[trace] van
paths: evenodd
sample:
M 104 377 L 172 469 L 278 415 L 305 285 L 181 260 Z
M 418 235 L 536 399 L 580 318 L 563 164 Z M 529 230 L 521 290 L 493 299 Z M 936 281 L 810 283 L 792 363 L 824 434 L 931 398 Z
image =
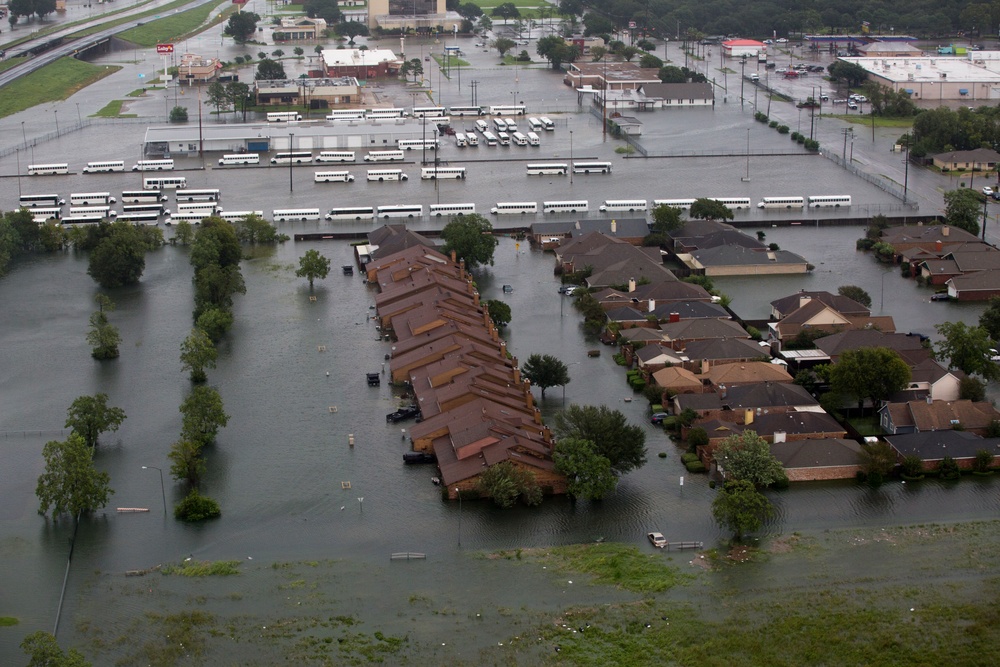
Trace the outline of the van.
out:
M 760 78 L 759 74 L 755 73 L 752 73 L 749 78 L 751 82 L 755 83 L 759 82 Z

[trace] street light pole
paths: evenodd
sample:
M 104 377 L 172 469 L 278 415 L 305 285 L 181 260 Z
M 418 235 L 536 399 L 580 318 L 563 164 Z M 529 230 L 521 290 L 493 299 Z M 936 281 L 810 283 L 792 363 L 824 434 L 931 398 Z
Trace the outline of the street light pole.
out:
M 456 487 L 455 490 L 459 503 L 459 509 L 458 532 L 458 543 L 459 549 L 461 546 L 461 532 L 462 510 L 462 500 L 460 488 Z
M 56 132 L 57 136 L 59 135 L 58 116 L 56 115 L 58 114 L 58 110 L 54 108 L 54 116 Z
M 573 141 L 573 131 L 571 130 L 569 131 L 570 139 L 570 183 L 573 184 Z
M 294 133 L 289 133 L 289 180 L 290 192 L 293 192 L 293 165 L 294 159 L 292 154 L 293 152 Z
M 982 239 L 985 243 L 985 236 L 987 216 L 987 206 L 989 197 L 984 195 L 983 204 L 983 211 L 982 234 Z
M 165 493 L 163 479 L 162 469 L 158 467 L 152 466 L 148 466 L 144 465 L 141 469 L 156 469 L 159 473 L 161 489 L 161 495 L 163 502 L 163 513 L 166 518 L 166 508 Z

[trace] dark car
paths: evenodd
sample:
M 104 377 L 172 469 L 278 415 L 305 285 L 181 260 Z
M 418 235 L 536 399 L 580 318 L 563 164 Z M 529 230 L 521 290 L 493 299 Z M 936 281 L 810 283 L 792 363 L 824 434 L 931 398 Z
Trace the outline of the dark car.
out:
M 948 292 L 938 292 L 931 295 L 930 300 L 933 301 L 946 301 L 950 299 Z
M 392 413 L 386 414 L 386 419 L 387 423 L 393 423 L 417 417 L 420 413 L 420 408 L 414 405 L 405 406 Z
M 665 419 L 671 416 L 667 413 L 663 412 L 653 413 L 650 420 L 653 425 L 659 425 L 663 423 Z
M 415 464 L 436 463 L 436 456 L 433 454 L 422 452 L 408 452 L 403 454 L 403 461 L 407 464 Z

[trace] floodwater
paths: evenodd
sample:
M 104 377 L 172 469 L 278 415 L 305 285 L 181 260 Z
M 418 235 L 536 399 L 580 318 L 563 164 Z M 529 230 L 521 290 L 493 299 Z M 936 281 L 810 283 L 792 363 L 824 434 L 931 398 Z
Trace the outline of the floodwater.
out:
M 125 632 L 136 615 L 151 608 L 179 610 L 191 601 L 178 591 L 148 602 L 139 593 L 154 580 L 141 580 L 131 597 L 122 598 L 122 572 L 185 559 L 241 559 L 249 570 L 276 561 L 343 560 L 335 585 L 340 603 L 369 618 L 392 618 L 402 604 L 379 593 L 435 591 L 445 603 L 478 598 L 509 606 L 549 604 L 551 590 L 538 581 L 511 588 L 502 571 L 468 558 L 469 552 L 585 542 L 599 538 L 641 544 L 647 530 L 661 530 L 672 540 L 702 540 L 711 545 L 724 537 L 710 518 L 711 491 L 704 476 L 686 475 L 673 444 L 647 422 L 648 408 L 631 394 L 607 347 L 594 359 L 585 352 L 600 345 L 584 335 L 570 301 L 557 295 L 552 258 L 503 238 L 493 265 L 476 277 L 484 297 L 505 299 L 513 310 L 508 349 L 522 361 L 533 353 L 553 354 L 569 364 L 572 380 L 564 392 L 551 388 L 541 406 L 546 419 L 566 403 L 609 404 L 646 428 L 649 463 L 623 479 L 616 494 L 599 504 L 547 498 L 540 508 L 499 511 L 487 502 L 444 503 L 430 467 L 402 465 L 405 424 L 387 425 L 383 418 L 399 401 L 388 385 L 367 388 L 363 373 L 381 370 L 388 347 L 370 324 L 373 289 L 335 268 L 351 262 L 350 246 L 344 242 L 286 243 L 269 256 L 243 263 L 248 294 L 237 298 L 235 326 L 221 346 L 218 368 L 208 372 L 232 419 L 209 451 L 204 491 L 221 503 L 223 518 L 200 526 L 184 526 L 165 516 L 157 469 L 170 469 L 166 455 L 180 428 L 178 406 L 191 387 L 178 361 L 179 345 L 190 329 L 193 300 L 187 249 L 167 247 L 150 254 L 141 284 L 109 293 L 119 307 L 111 317 L 123 336 L 122 358 L 105 364 L 92 360 L 84 338 L 97 287 L 86 274 L 86 258 L 75 253 L 31 258 L 0 281 L 0 439 L 4 463 L 0 486 L 0 554 L 5 566 L 0 613 L 22 619 L 15 632 L 0 632 L 0 655 L 11 660 L 24 633 L 52 627 L 68 550 L 69 522 L 52 523 L 36 515 L 35 482 L 43 467 L 40 448 L 49 439 L 62 438 L 65 410 L 76 396 L 104 392 L 129 415 L 119 432 L 104 436 L 96 457 L 116 492 L 107 509 L 82 523 L 77 539 L 59 636 L 71 644 L 84 641 L 83 621 L 99 619 L 113 632 Z M 312 184 L 310 168 L 293 169 L 294 193 L 287 190 L 288 169 L 186 170 L 191 187 L 220 187 L 231 210 L 389 203 L 475 201 L 480 212 L 501 200 L 589 198 L 592 210 L 605 198 L 740 194 L 759 198 L 780 189 L 807 195 L 817 186 L 851 193 L 860 204 L 893 203 L 885 193 L 849 177 L 823 158 L 754 158 L 749 184 L 740 159 L 620 160 L 590 114 L 561 115 L 559 129 L 545 135 L 538 156 L 615 159 L 614 175 L 535 180 L 524 176 L 522 163 L 471 162 L 467 182 L 421 182 L 414 172 L 407 184 Z M 853 249 L 862 228 L 770 228 L 771 213 L 747 212 L 774 243 L 803 255 L 818 268 L 809 276 L 717 281 L 741 315 L 764 319 L 769 301 L 800 289 L 831 289 L 850 282 L 870 291 L 877 311 L 894 315 L 898 330 L 932 333 L 933 324 L 950 319 L 975 322 L 982 306 L 929 303 L 924 291 Z M 809 484 L 772 494 L 777 513 L 766 533 L 994 517 L 1000 507 L 995 479 L 977 479 L 959 484 L 886 485 L 874 490 L 850 482 Z M 650 120 L 679 147 L 743 144 L 748 126 L 752 142 L 777 145 L 779 138 L 731 105 L 718 107 L 710 118 L 665 114 Z M 35 147 L 34 161 L 72 161 L 77 172 L 86 160 L 135 156 L 144 127 L 126 124 L 86 128 Z M 14 206 L 19 186 L 26 192 L 132 189 L 137 175 L 0 178 L 0 209 Z M 266 615 L 277 598 L 243 602 L 222 592 L 255 586 L 256 573 L 246 583 L 198 582 L 221 612 Z M 317 285 L 312 303 L 306 282 L 293 276 L 298 257 L 313 248 L 330 258 L 335 270 Z M 523 90 L 544 89 L 564 104 L 574 93 L 554 87 L 545 70 L 522 75 Z M 387 568 L 390 552 L 424 552 L 429 559 L 406 570 Z M 473 632 L 465 645 L 435 653 L 432 663 L 463 656 L 483 638 Z M 179 501 L 183 489 L 164 474 L 165 509 Z M 284 225 L 287 233 L 335 228 L 329 223 Z M 515 155 L 528 149 L 480 149 L 477 156 Z M 15 174 L 14 155 L 0 160 L 2 174 Z M 701 122 L 715 123 L 716 132 L 688 135 Z M 117 514 L 115 507 L 146 507 L 149 514 Z M 233 656 L 253 659 L 255 648 L 248 644 Z M 457 160 L 458 149 L 448 144 L 441 156 Z M 182 168 L 201 167 L 196 158 L 181 158 Z M 419 230 L 441 225 L 427 220 L 413 222 Z

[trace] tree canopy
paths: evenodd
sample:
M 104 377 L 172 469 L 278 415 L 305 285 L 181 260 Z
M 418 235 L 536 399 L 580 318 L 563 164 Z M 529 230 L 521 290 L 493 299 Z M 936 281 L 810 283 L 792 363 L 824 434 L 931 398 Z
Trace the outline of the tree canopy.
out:
M 542 500 L 542 493 L 534 474 L 515 465 L 509 461 L 502 461 L 486 468 L 480 475 L 478 481 L 478 489 L 481 494 L 492 498 L 495 504 L 504 509 L 512 507 L 519 498 L 527 505 L 539 505 Z
M 855 398 L 861 405 L 867 398 L 875 405 L 892 394 L 905 388 L 911 379 L 911 371 L 909 366 L 896 351 L 885 347 L 863 347 L 844 352 L 830 371 L 831 390 L 835 393 Z
M 93 461 L 93 451 L 86 443 L 81 435 L 74 432 L 64 441 L 50 441 L 44 447 L 45 471 L 39 476 L 35 494 L 40 501 L 39 512 L 46 515 L 51 508 L 53 517 L 66 513 L 76 516 L 104 507 L 113 493 L 109 485 L 110 479 L 108 473 L 96 471 Z
M 979 192 L 970 188 L 963 188 L 950 191 L 944 193 L 945 205 L 945 222 L 955 227 L 960 228 L 974 235 L 979 235 L 980 229 L 980 221 L 982 216 L 984 196 Z
M 698 198 L 691 206 L 689 210 L 689 214 L 691 218 L 710 220 L 730 220 L 734 218 L 734 212 L 721 202 L 712 199 L 704 198 Z
M 143 228 L 124 221 L 118 221 L 111 223 L 103 223 L 90 229 L 96 231 L 97 240 L 90 253 L 88 273 L 98 284 L 105 288 L 114 288 L 138 282 L 144 272 L 146 252 L 159 245 L 155 236 L 145 233 Z
M 1000 341 L 1000 297 L 992 297 L 988 303 L 988 307 L 982 312 L 979 318 L 979 326 L 985 329 L 991 340 L 995 342 Z
M 858 64 L 837 60 L 826 68 L 832 79 L 846 82 L 849 87 L 857 87 L 867 80 L 868 74 L 864 67 Z
M 504 2 L 492 9 L 491 16 L 506 19 L 515 19 L 520 17 L 520 11 L 514 3 L 510 2 Z
M 862 288 L 854 285 L 843 285 L 838 288 L 837 294 L 851 299 L 867 308 L 870 308 L 872 304 L 872 300 L 869 294 Z
M 747 481 L 759 488 L 767 487 L 786 478 L 783 467 L 771 452 L 769 443 L 752 430 L 747 430 L 742 433 L 727 437 L 713 452 L 713 457 L 717 463 L 725 472 L 727 478 Z
M 489 315 L 495 326 L 499 329 L 505 328 L 512 318 L 512 314 L 510 306 L 501 300 L 492 299 L 484 302 L 486 308 Z
M 75 649 L 70 649 L 65 652 L 60 648 L 54 636 L 46 631 L 37 631 L 28 635 L 21 641 L 20 648 L 31 657 L 26 667 L 91 667 L 92 663 L 88 661 Z
M 567 477 L 567 492 L 572 496 L 589 500 L 600 500 L 616 488 L 618 479 L 611 466 L 611 462 L 604 456 L 598 453 L 593 442 L 579 438 L 567 437 L 557 441 L 553 454 L 556 471 Z
M 338 5 L 337 0 L 304 0 L 303 7 L 308 17 L 313 18 L 323 18 L 330 26 L 342 21 L 343 15 Z
M 211 387 L 203 385 L 195 387 L 182 403 L 179 409 L 183 416 L 181 438 L 197 443 L 202 447 L 214 441 L 219 429 L 227 425 L 230 416 L 225 413 L 222 399 L 218 391 Z
M 207 333 L 197 328 L 193 328 L 190 333 L 181 344 L 180 348 L 181 352 L 180 357 L 182 365 L 182 370 L 189 371 L 191 381 L 198 383 L 207 381 L 206 368 L 216 368 L 217 350 L 211 338 Z
M 296 271 L 296 276 L 308 278 L 310 290 L 313 288 L 315 278 L 325 279 L 329 272 L 331 264 L 330 259 L 320 254 L 315 248 L 307 251 L 299 260 L 299 267 Z
M 283 80 L 287 78 L 283 65 L 275 60 L 265 58 L 258 62 L 257 71 L 255 77 L 256 80 Z
M 738 480 L 727 481 L 712 503 L 712 513 L 715 520 L 721 527 L 730 530 L 737 540 L 741 540 L 745 534 L 759 530 L 765 520 L 773 516 L 774 510 L 770 502 L 749 480 Z
M 354 44 L 354 38 L 358 36 L 365 36 L 369 35 L 369 30 L 366 24 L 352 20 L 339 23 L 336 27 L 337 34 L 349 38 L 349 44 Z
M 554 421 L 556 434 L 559 439 L 572 438 L 587 440 L 594 443 L 596 453 L 608 459 L 612 469 L 619 476 L 644 465 L 646 461 L 645 432 L 641 427 L 629 424 L 624 414 L 604 406 L 581 406 L 573 404 L 563 411 L 556 414 Z
M 97 445 L 99 437 L 102 433 L 117 430 L 127 417 L 124 411 L 120 408 L 108 405 L 108 394 L 99 393 L 92 396 L 84 395 L 75 399 L 68 409 L 65 427 L 70 429 L 81 437 L 88 446 L 93 447 Z
M 969 375 L 978 375 L 987 380 L 1000 379 L 1000 368 L 997 363 L 991 360 L 993 343 L 987 330 L 980 326 L 970 326 L 961 321 L 940 323 L 934 327 L 943 339 L 936 344 L 936 353 L 939 358 L 947 359 L 950 367 L 958 369 Z
M 238 41 L 245 41 L 251 38 L 257 32 L 257 24 L 261 17 L 253 12 L 241 11 L 230 15 L 224 33 L 231 36 Z
M 489 220 L 478 214 L 458 215 L 446 225 L 441 235 L 444 242 L 443 253 L 448 254 L 454 251 L 458 259 L 465 261 L 466 268 L 470 270 L 481 265 L 493 265 L 494 261 L 493 257 L 495 249 L 499 242 L 497 238 L 492 234 L 493 227 Z
M 546 389 L 555 386 L 564 386 L 570 382 L 570 378 L 567 365 L 556 357 L 546 354 L 531 354 L 521 369 L 522 376 L 541 389 L 542 398 L 544 399 Z
M 549 35 L 539 39 L 536 44 L 536 50 L 537 54 L 547 59 L 550 63 L 553 69 L 559 69 L 563 63 L 569 63 L 574 61 L 579 55 L 579 50 L 575 45 L 567 44 L 563 38 L 557 35 Z

